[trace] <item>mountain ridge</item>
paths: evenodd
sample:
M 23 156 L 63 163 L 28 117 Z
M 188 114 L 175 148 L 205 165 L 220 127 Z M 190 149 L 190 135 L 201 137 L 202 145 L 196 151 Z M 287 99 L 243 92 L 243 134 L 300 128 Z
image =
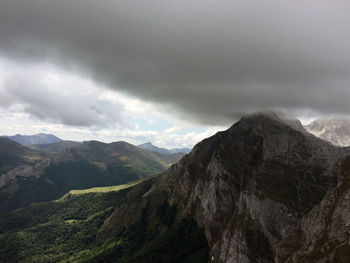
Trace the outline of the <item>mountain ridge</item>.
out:
M 13 136 L 9 136 L 5 135 L 1 137 L 4 137 L 17 142 L 23 145 L 30 145 L 47 144 L 56 143 L 61 141 L 63 140 L 59 138 L 52 134 L 38 133 L 39 134 L 29 135 L 25 135 L 17 134 Z
M 6 138 L 0 138 L 0 211 L 6 211 L 26 205 L 32 202 L 42 202 L 56 199 L 70 190 L 123 184 L 163 172 L 173 163 L 180 159 L 184 154 L 170 154 L 164 155 L 146 151 L 126 142 L 105 143 L 97 141 L 86 141 L 81 143 L 60 141 L 59 143 L 34 146 L 43 151 L 34 150 Z M 8 151 L 14 151 L 14 155 L 9 155 Z M 2 146 L 2 141 L 7 143 Z M 16 147 L 12 150 L 12 145 Z
M 0 137 L 0 174 L 7 172 L 19 165 L 24 165 L 31 164 L 35 165 L 35 163 L 47 157 L 45 153 L 29 148 L 25 146 L 7 138 Z
M 157 152 L 163 154 L 183 153 L 186 154 L 190 152 L 192 150 L 188 148 L 173 148 L 171 149 L 161 148 L 154 145 L 150 142 L 147 142 L 139 145 L 138 146 L 138 147 L 151 152 Z

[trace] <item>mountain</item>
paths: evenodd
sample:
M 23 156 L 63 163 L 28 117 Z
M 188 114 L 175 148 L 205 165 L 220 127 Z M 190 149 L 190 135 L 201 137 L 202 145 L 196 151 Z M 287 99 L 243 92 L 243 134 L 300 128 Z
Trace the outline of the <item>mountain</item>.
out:
M 46 158 L 46 154 L 36 150 L 30 149 L 18 143 L 13 141 L 6 138 L 0 137 L 0 174 L 8 172 L 18 166 L 23 165 L 21 166 L 28 165 L 34 165 Z
M 275 262 L 282 263 L 334 262 L 341 263 L 350 262 L 350 209 L 349 205 L 350 187 L 350 148 L 337 147 L 305 131 L 299 121 L 287 119 L 275 114 L 257 114 L 244 117 L 230 128 L 198 143 L 193 150 L 165 172 L 158 176 L 121 190 L 107 193 L 91 192 L 96 190 L 87 190 L 80 194 L 71 193 L 59 202 L 35 205 L 0 215 L 0 260 L 10 262 L 17 262 L 25 258 L 28 262 L 63 261 L 90 262 L 205 262 L 223 263 Z
M 14 152 L 18 154 L 11 158 L 13 166 L 9 167 L 9 157 L 6 155 L 0 155 L 0 162 L 4 162 L 0 169 L 5 172 L 0 175 L 0 211 L 6 211 L 27 205 L 33 202 L 41 202 L 57 199 L 70 190 L 102 186 L 118 185 L 150 176 L 163 172 L 174 162 L 178 161 L 182 156 L 156 154 L 141 149 L 125 142 L 118 142 L 107 144 L 96 141 L 92 141 L 80 143 L 64 142 L 60 142 L 56 144 L 48 144 L 38 148 L 44 147 L 48 152 L 41 152 L 30 149 L 5 138 L 1 138 L 2 141 L 6 141 L 8 145 L 2 148 L 5 150 Z M 41 156 L 47 156 L 43 159 Z M 12 145 L 16 147 L 9 147 Z
M 161 262 L 173 263 L 180 262 L 206 262 L 209 254 L 208 244 L 203 231 L 193 219 L 184 217 L 177 208 L 168 204 L 166 194 L 160 186 L 157 178 L 151 178 L 133 187 L 128 187 L 118 191 L 101 192 L 91 189 L 83 193 L 67 195 L 59 201 L 36 204 L 4 214 L 0 214 L 0 262 L 24 262 L 28 263 L 51 262 L 129 262 L 133 263 L 140 262 L 148 263 Z
M 149 152 L 154 158 L 159 160 L 159 161 L 164 163 L 164 165 L 168 168 L 173 164 L 179 161 L 185 154 L 181 152 L 176 153 L 164 154 L 159 153 L 155 152 Z
M 256 114 L 242 119 L 226 131 L 220 132 L 196 145 L 191 153 L 183 157 L 180 162 L 174 165 L 160 178 L 159 186 L 166 194 L 170 206 L 176 206 L 184 217 L 193 218 L 200 228 L 203 228 L 208 243 L 211 262 L 349 262 L 350 256 L 348 252 L 347 233 L 350 210 L 345 202 L 350 194 L 350 186 L 348 178 L 350 173 L 350 149 L 336 147 L 325 141 L 305 131 L 299 121 L 287 119 L 273 114 Z M 103 233 L 104 227 L 100 229 L 99 235 L 110 237 L 119 232 L 116 230 L 128 226 L 112 219 L 117 217 L 124 211 L 133 211 L 133 206 L 116 210 L 105 222 L 108 226 Z
M 303 131 L 300 122 L 285 121 L 277 116 L 260 114 L 243 118 L 228 130 L 220 132 L 196 145 L 191 153 L 187 155 L 177 164 L 171 167 L 164 179 L 164 184 L 168 191 L 171 204 L 176 204 L 184 214 L 192 215 L 201 228 L 203 227 L 210 248 L 211 262 L 349 262 L 350 258 L 349 250 L 350 246 L 347 241 L 350 222 L 350 210 L 347 199 L 350 194 L 350 149 L 333 146 L 329 143 Z
M 331 119 L 320 119 L 316 120 L 305 126 L 305 129 L 309 132 L 321 138 L 330 142 L 335 145 L 339 146 L 344 147 L 350 146 L 350 119 L 338 119 L 335 118 Z
M 2 136 L 4 137 L 19 143 L 23 145 L 44 144 L 48 144 L 55 143 L 62 141 L 62 140 L 54 135 L 50 134 L 38 133 L 40 134 L 28 135 L 22 135 L 18 134 L 13 136 Z
M 156 146 L 155 146 L 150 142 L 146 142 L 148 143 L 145 143 L 137 146 L 140 148 L 151 152 L 155 152 L 163 154 L 167 154 L 182 153 L 186 154 L 190 152 L 192 150 L 188 148 L 177 148 L 171 149 L 169 150 L 164 148 L 160 148 Z
M 47 144 L 40 144 L 28 145 L 29 148 L 45 152 L 50 153 L 59 153 L 63 151 L 66 151 L 67 149 L 77 147 L 81 145 L 81 143 L 80 142 L 72 141 L 61 141 L 59 142 Z
M 147 142 L 145 143 L 137 146 L 140 148 L 151 152 L 155 152 L 163 154 L 168 154 L 170 153 L 168 149 L 162 148 L 158 148 L 160 147 L 154 146 L 151 142 Z
M 172 148 L 174 149 L 170 149 L 169 152 L 172 153 L 183 153 L 187 154 L 192 151 L 191 150 L 190 148 Z

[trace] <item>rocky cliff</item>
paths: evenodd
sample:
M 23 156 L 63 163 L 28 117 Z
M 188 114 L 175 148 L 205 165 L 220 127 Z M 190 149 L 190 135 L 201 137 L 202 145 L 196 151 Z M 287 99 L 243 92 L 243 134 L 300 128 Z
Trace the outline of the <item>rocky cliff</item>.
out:
M 309 132 L 321 138 L 330 142 L 335 145 L 345 147 L 350 146 L 350 119 L 342 119 L 332 118 L 330 119 L 318 119 L 305 126 L 305 129 Z
M 169 196 L 170 203 L 179 206 L 184 214 L 193 216 L 200 226 L 204 228 L 211 252 L 210 262 L 350 262 L 349 242 L 350 222 L 350 149 L 337 147 L 306 132 L 298 121 L 286 121 L 273 114 L 256 114 L 242 119 L 226 131 L 220 132 L 196 145 L 191 153 L 186 156 L 177 164 L 171 167 L 163 179 L 163 184 Z

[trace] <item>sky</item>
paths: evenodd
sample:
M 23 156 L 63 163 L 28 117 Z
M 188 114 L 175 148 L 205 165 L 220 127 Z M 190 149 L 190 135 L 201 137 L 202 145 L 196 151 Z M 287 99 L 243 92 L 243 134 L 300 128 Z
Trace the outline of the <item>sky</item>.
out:
M 244 114 L 260 111 L 279 110 L 297 117 L 305 123 L 316 118 L 334 116 L 348 116 L 350 112 L 350 73 L 350 17 L 348 13 L 350 2 L 343 0 L 306 0 L 302 1 L 278 0 L 217 0 L 168 1 L 156 0 L 141 1 L 89 0 L 0 0 L 0 134 L 31 134 L 39 132 L 53 133 L 64 139 L 77 140 L 98 140 L 108 142 L 122 140 L 137 144 L 148 141 L 163 147 L 189 147 L 220 130 L 228 128 Z

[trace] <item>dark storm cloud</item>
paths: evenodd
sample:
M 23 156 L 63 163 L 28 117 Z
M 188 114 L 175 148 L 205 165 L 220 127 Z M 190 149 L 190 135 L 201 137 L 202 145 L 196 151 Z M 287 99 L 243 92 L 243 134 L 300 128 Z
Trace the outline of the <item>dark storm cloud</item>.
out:
M 349 1 L 331 1 L 315 0 L 305 1 L 261 0 L 223 1 L 143 1 L 35 0 L 3 0 L 0 4 L 0 49 L 3 55 L 15 60 L 24 60 L 32 62 L 51 61 L 64 68 L 87 75 L 111 88 L 118 89 L 148 100 L 169 105 L 177 112 L 197 121 L 210 124 L 228 123 L 239 114 L 256 110 L 277 109 L 295 110 L 309 109 L 325 113 L 350 113 L 349 95 L 350 71 L 350 58 Z

